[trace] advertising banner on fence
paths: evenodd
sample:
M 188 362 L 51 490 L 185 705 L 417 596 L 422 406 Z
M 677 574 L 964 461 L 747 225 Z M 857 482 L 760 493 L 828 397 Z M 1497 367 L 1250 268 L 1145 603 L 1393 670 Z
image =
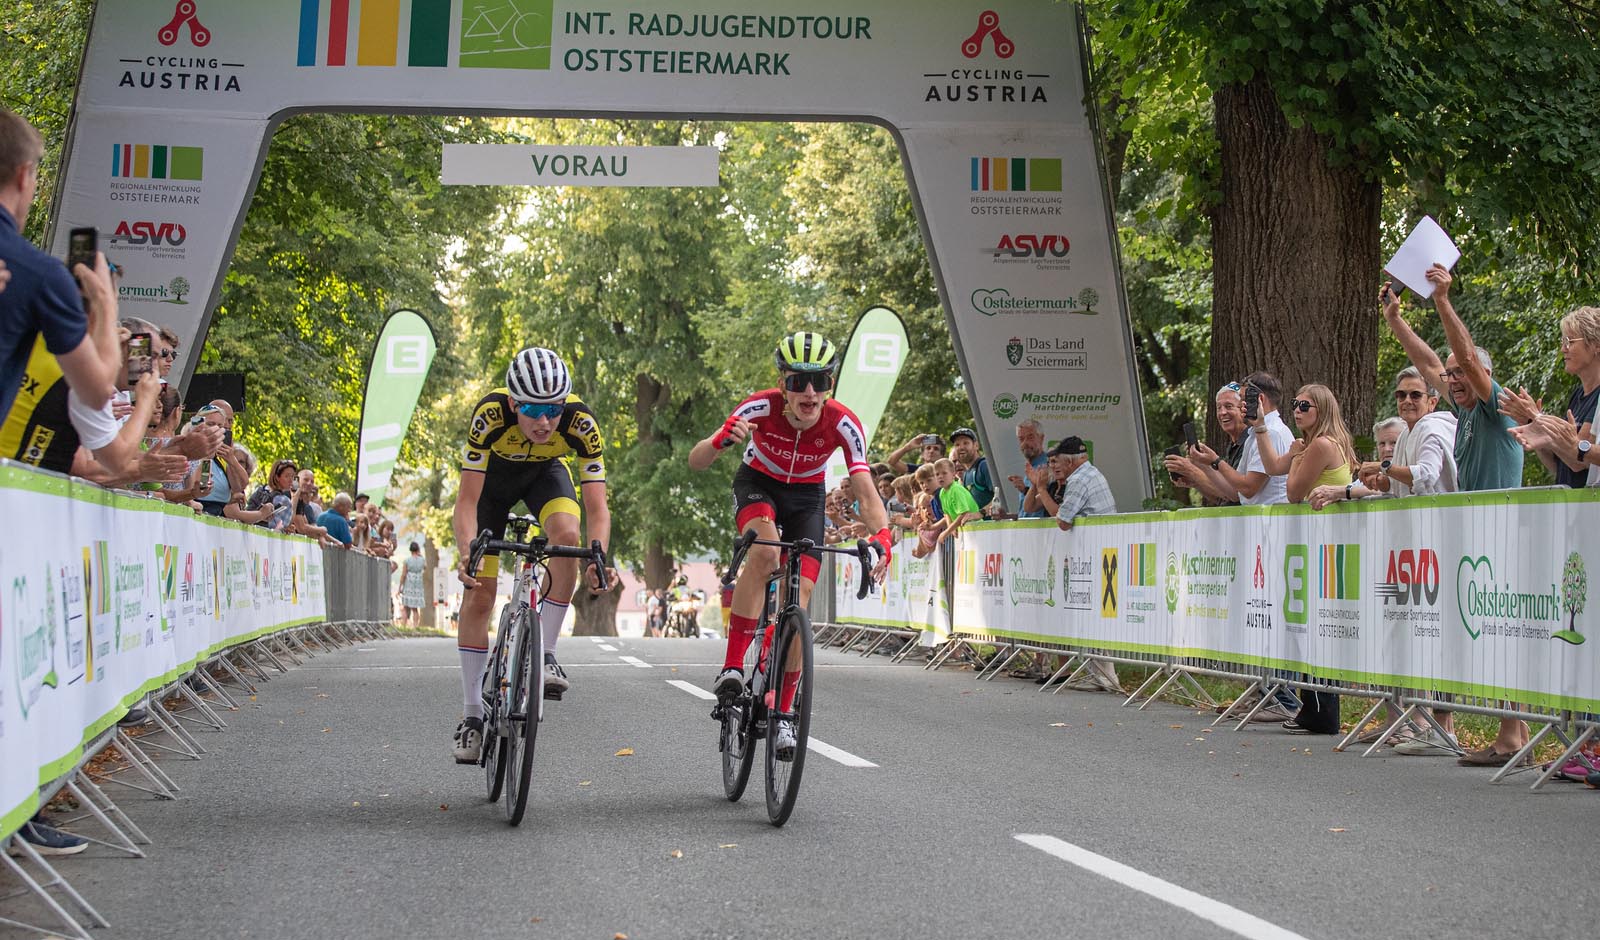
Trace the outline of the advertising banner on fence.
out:
M 1592 524 L 1597 494 L 1591 491 L 1537 491 L 1364 502 L 1318 513 L 1299 507 L 1241 508 L 1084 519 L 1068 533 L 1049 523 L 977 524 L 956 539 L 951 630 L 961 635 L 1222 660 L 1236 664 L 1287 670 L 1348 682 L 1455 693 L 1589 712 L 1600 711 L 1600 624 L 1589 596 L 1588 565 L 1600 563 L 1600 538 Z M 841 621 L 858 612 L 840 602 Z
M 183 340 L 179 376 L 192 373 L 190 350 L 200 350 L 271 131 L 282 115 L 308 111 L 412 112 L 869 121 L 895 128 L 974 413 L 999 478 L 1022 471 L 1011 437 L 1017 420 L 1038 418 L 1052 439 L 1075 433 L 1090 442 L 1123 507 L 1149 496 L 1150 475 L 1109 203 L 1086 92 L 1075 5 L 1034 0 L 987 0 L 982 4 L 857 0 L 751 3 L 723 12 L 673 0 L 619 2 L 602 9 L 563 9 L 552 0 L 423 0 L 351 3 L 346 0 L 184 0 L 175 17 L 172 0 L 122 0 L 97 6 L 78 86 L 70 148 L 63 162 L 54 249 L 64 256 L 69 227 L 92 225 L 119 238 L 108 255 L 136 254 L 121 290 L 123 305 L 173 327 Z M 593 183 L 632 179 L 643 165 L 580 149 L 514 154 L 518 182 Z
M 369 495 L 373 504 L 382 507 L 395 464 L 436 351 L 436 343 L 431 327 L 421 315 L 412 310 L 398 310 L 390 316 L 378 338 L 369 367 L 358 446 L 357 490 Z
M 837 557 L 834 578 L 836 588 L 835 619 L 842 623 L 853 623 L 921 630 L 921 645 L 932 646 L 942 642 L 950 635 L 949 591 L 944 576 L 945 567 L 940 551 L 921 559 L 913 557 L 912 549 L 918 544 L 915 537 L 901 541 L 894 551 L 884 582 L 864 599 L 856 600 L 856 594 L 862 574 L 858 560 Z
M 325 602 L 322 550 L 313 542 L 199 516 L 161 501 L 123 496 L 9 465 L 0 465 L 0 509 L 17 535 L 0 546 L 0 756 L 0 834 L 11 832 L 31 814 L 38 787 L 73 766 L 84 744 L 124 713 L 127 705 L 216 650 L 286 626 L 323 620 Z

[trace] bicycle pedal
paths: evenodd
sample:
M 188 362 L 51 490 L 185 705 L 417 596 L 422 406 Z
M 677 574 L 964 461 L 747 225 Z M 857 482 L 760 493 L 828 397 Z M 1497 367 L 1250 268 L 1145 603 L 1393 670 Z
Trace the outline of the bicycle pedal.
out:
M 555 689 L 547 685 L 544 689 L 543 698 L 548 701 L 562 701 L 563 693 L 561 690 Z

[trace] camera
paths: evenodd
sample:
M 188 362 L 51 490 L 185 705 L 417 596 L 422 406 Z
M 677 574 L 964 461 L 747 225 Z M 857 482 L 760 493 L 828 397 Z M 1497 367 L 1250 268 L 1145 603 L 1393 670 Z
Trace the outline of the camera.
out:
M 1245 418 L 1247 422 L 1254 422 L 1259 416 L 1260 389 L 1251 384 L 1246 386 L 1243 397 Z

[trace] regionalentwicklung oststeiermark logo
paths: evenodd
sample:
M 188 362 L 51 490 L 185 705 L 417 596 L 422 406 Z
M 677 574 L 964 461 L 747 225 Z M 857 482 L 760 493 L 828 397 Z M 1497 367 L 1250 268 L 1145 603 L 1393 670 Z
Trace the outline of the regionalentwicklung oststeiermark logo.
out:
M 1587 583 L 1586 569 L 1582 556 L 1577 552 L 1571 552 L 1567 558 L 1562 572 L 1562 600 L 1564 609 L 1568 616 L 1568 628 L 1551 634 L 1553 638 L 1575 645 L 1582 644 L 1585 640 L 1584 635 L 1575 629 L 1576 616 L 1583 611 L 1586 605 Z
M 455 63 L 461 67 L 530 70 L 549 70 L 551 61 L 554 0 L 463 0 L 454 18 L 450 0 L 413 0 L 406 12 L 398 2 L 364 3 L 358 8 L 344 0 L 300 0 L 295 64 L 300 67 L 330 66 L 444 68 L 450 66 L 450 38 L 459 26 L 459 48 Z M 585 14 L 571 25 L 583 31 L 604 31 L 604 21 Z
M 1007 420 L 1015 416 L 1019 411 L 1020 403 L 1016 395 L 1009 393 L 1002 393 L 994 398 L 992 402 L 992 410 L 996 417 L 1002 420 Z

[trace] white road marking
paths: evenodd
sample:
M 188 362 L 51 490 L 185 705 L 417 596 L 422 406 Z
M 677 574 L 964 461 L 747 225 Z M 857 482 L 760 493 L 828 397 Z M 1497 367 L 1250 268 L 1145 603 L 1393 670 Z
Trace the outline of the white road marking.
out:
M 808 749 L 813 752 L 837 762 L 847 767 L 874 768 L 878 765 L 848 752 L 811 737 L 807 742 Z
M 590 637 L 591 642 L 598 644 L 605 642 L 605 638 L 598 636 Z
M 629 656 L 620 656 L 619 659 L 633 666 L 641 668 L 652 668 L 651 664 L 643 661 L 635 657 Z
M 616 652 L 618 648 L 609 644 L 601 643 L 598 648 L 603 651 L 612 652 Z
M 808 750 L 848 767 L 865 768 L 874 768 L 878 765 L 834 746 L 825 743 L 813 737 L 808 739 Z M 716 696 L 710 691 L 683 680 L 665 680 L 671 685 L 704 700 L 715 700 Z
M 1238 909 L 1052 836 L 1039 834 L 1015 834 L 1016 840 L 1098 875 L 1185 910 L 1205 920 L 1250 940 L 1307 940 L 1302 936 Z

